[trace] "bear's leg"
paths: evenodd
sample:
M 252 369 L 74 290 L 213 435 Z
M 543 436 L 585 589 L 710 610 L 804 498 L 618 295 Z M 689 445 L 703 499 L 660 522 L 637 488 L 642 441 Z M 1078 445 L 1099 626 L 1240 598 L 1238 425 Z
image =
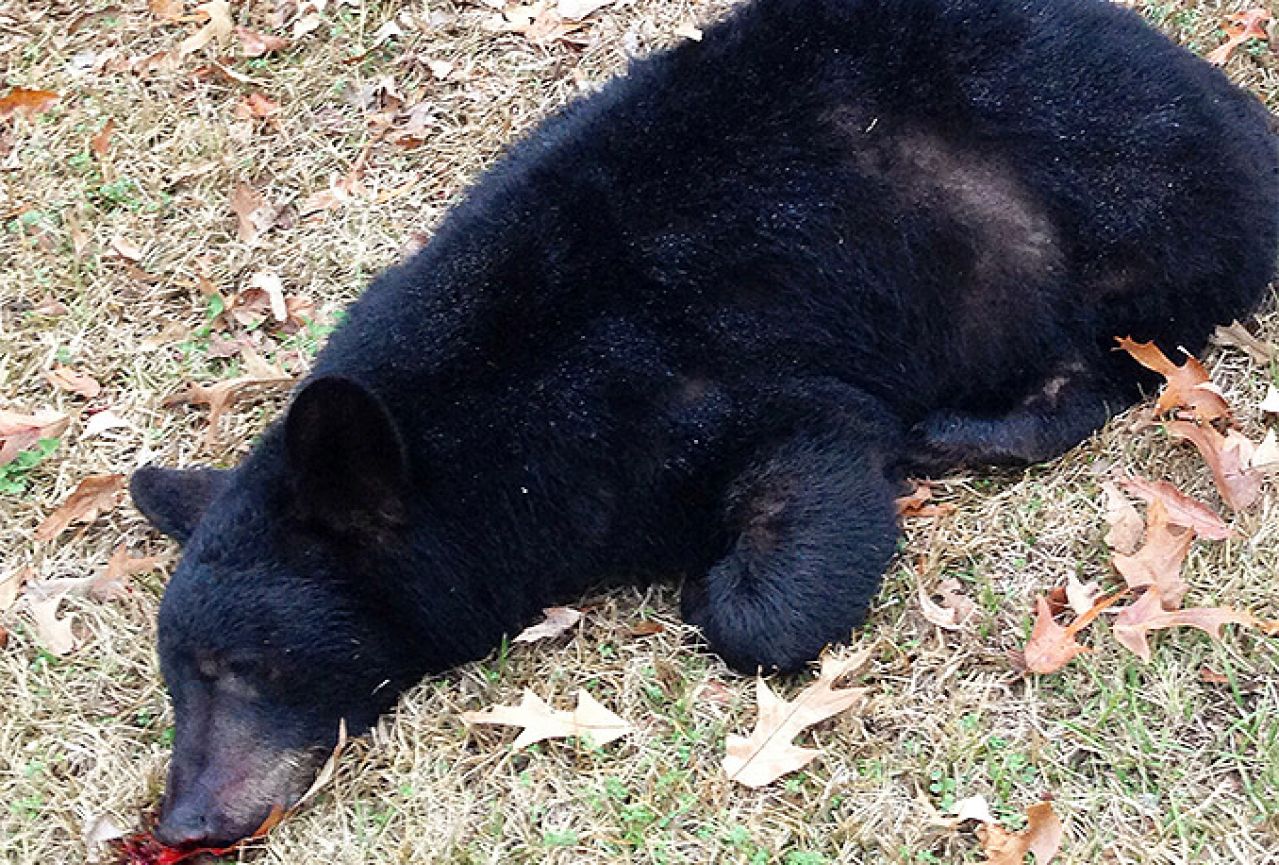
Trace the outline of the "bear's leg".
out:
M 986 416 L 950 411 L 937 412 L 927 417 L 911 431 L 903 466 L 908 473 L 936 474 L 964 465 L 971 466 L 990 465 L 1015 466 L 1050 460 L 1069 450 L 1101 427 L 1111 415 L 1130 404 L 1136 394 L 1135 383 L 1116 383 L 1077 366 L 1049 379 L 1005 415 Z
M 731 544 L 730 551 L 702 578 L 689 578 L 683 588 L 682 607 L 685 620 L 699 627 L 709 647 L 739 672 L 754 673 L 758 668 L 794 670 L 815 659 L 827 644 L 847 640 L 852 630 L 861 624 L 895 548 L 898 533 L 892 483 L 886 474 L 883 454 L 861 434 L 829 432 L 796 434 L 762 454 L 731 483 L 723 504 L 723 517 Z

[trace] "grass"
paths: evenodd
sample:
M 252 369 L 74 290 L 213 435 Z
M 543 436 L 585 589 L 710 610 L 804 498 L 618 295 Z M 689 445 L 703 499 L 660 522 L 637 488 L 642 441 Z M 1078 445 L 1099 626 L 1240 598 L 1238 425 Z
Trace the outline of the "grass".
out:
M 725 735 L 751 727 L 753 684 L 690 646 L 671 588 L 601 595 L 569 640 L 510 649 L 423 684 L 343 760 L 334 786 L 243 858 L 257 862 L 690 863 L 981 862 L 972 833 L 944 828 L 935 816 L 957 798 L 982 792 L 1011 829 L 1029 804 L 1051 794 L 1068 828 L 1062 863 L 1279 863 L 1279 652 L 1274 641 L 1232 630 L 1220 644 L 1191 631 L 1158 635 L 1154 663 L 1142 665 L 1095 628 L 1093 652 L 1054 677 L 1021 679 L 1006 660 L 1029 632 L 1032 597 L 1071 573 L 1108 579 L 1098 482 L 1112 467 L 1170 479 L 1211 502 L 1215 493 L 1194 454 L 1122 419 L 1056 463 L 1013 474 L 952 476 L 937 489 L 954 514 L 912 526 L 861 643 L 874 649 L 867 709 L 823 723 L 812 736 L 824 755 L 804 771 L 757 792 L 727 784 L 719 769 Z M 127 505 L 46 545 L 33 541 L 34 527 L 87 473 L 126 472 L 143 463 L 234 462 L 281 404 L 273 395 L 237 405 L 215 448 L 203 450 L 204 412 L 161 404 L 190 378 L 208 382 L 237 373 L 236 363 L 209 356 L 218 306 L 199 290 L 202 275 L 228 296 L 266 268 L 318 303 L 314 322 L 296 335 L 262 340 L 269 359 L 304 367 L 346 301 L 440 215 L 510 138 L 638 53 L 669 42 L 687 21 L 717 14 L 722 2 L 637 0 L 604 10 L 582 31 L 587 45 L 540 47 L 483 28 L 483 5 L 330 3 L 317 30 L 281 53 L 249 60 L 228 49 L 224 76 L 206 53 L 136 73 L 121 65 L 175 47 L 196 25 L 159 21 L 140 2 L 86 9 L 35 0 L 0 11 L 0 60 L 7 83 L 58 91 L 62 99 L 43 116 L 0 124 L 0 251 L 0 406 L 60 409 L 76 418 L 66 436 L 0 473 L 0 540 L 5 572 L 29 564 L 46 580 L 95 572 L 122 540 L 136 553 L 175 553 Z M 0 862 L 81 862 L 86 825 L 103 816 L 128 829 L 159 800 L 173 723 L 155 666 L 153 621 L 165 573 L 137 576 L 132 597 L 111 605 L 70 597 L 80 648 L 62 659 L 40 650 L 21 602 L 0 620 L 10 634 L 0 668 Z M 1196 549 L 1187 566 L 1194 604 L 1230 603 L 1278 619 L 1279 495 L 1270 487 L 1259 506 L 1234 520 L 1242 539 Z M 516 699 L 526 685 L 562 708 L 583 687 L 638 726 L 639 733 L 603 749 L 553 742 L 514 754 L 502 728 L 465 729 L 458 713 Z M 955 576 L 980 604 L 979 622 L 967 632 L 946 635 L 924 622 L 913 600 L 922 556 L 927 581 Z M 1220 21 L 1238 5 L 1207 0 L 1137 4 L 1171 36 L 1203 53 L 1221 43 Z M 411 150 L 375 140 L 367 123 L 389 77 L 407 105 L 431 103 L 423 145 Z M 1207 361 L 1237 406 L 1252 406 L 1278 374 L 1227 348 Z M 286 211 L 255 245 L 240 242 L 228 199 L 244 181 Z M 295 203 L 347 174 L 363 155 L 373 196 L 303 218 Z M 1228 72 L 1279 110 L 1279 61 L 1257 44 L 1239 51 Z M 50 389 L 39 373 L 57 361 L 94 374 L 105 388 L 92 402 Z M 280 104 L 268 120 L 237 117 L 237 105 L 252 90 Z M 90 412 L 109 407 L 130 425 L 84 438 Z M 236 22 L 268 31 L 270 4 L 239 4 Z M 112 117 L 116 130 L 105 160 L 91 154 L 88 141 Z M 403 36 L 370 49 L 374 32 L 402 10 Z M 1271 345 L 1279 344 L 1279 316 L 1269 311 L 1255 326 Z M 111 251 L 118 236 L 142 249 L 133 265 Z M 630 628 L 652 618 L 666 630 L 640 639 Z M 34 310 L 47 295 L 66 304 L 64 316 Z M 441 80 L 430 66 L 442 60 L 454 70 Z M 1243 410 L 1251 433 L 1261 429 L 1255 411 Z M 1227 682 L 1204 681 L 1205 666 Z M 799 682 L 776 684 L 789 697 Z

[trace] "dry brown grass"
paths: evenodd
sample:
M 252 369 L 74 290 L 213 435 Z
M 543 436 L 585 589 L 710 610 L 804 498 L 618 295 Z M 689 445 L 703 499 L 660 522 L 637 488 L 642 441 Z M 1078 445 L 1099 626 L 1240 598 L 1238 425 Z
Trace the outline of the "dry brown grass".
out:
M 523 647 L 425 683 L 345 759 L 333 788 L 243 858 L 262 862 L 784 862 L 979 862 L 972 834 L 944 829 L 933 818 L 949 798 L 983 792 L 1012 826 L 1026 805 L 1051 792 L 1068 827 L 1064 863 L 1279 862 L 1279 649 L 1252 633 L 1231 633 L 1218 645 L 1193 632 L 1160 635 L 1154 662 L 1144 667 L 1095 628 L 1096 651 L 1056 676 L 1026 680 L 1013 673 L 1004 654 L 1028 633 L 1031 598 L 1071 572 L 1108 579 L 1097 483 L 1109 467 L 1172 479 L 1215 501 L 1198 459 L 1151 431 L 1133 434 L 1122 419 L 1060 461 L 1013 475 L 953 477 L 940 487 L 954 514 L 908 527 L 908 544 L 860 641 L 875 648 L 869 708 L 823 725 L 814 736 L 825 755 L 802 774 L 757 793 L 727 784 L 718 767 L 724 735 L 750 727 L 752 684 L 688 645 L 672 590 L 602 596 L 569 640 Z M 121 539 L 137 551 L 173 553 L 128 506 L 43 546 L 32 539 L 35 526 L 87 473 L 126 472 L 142 463 L 231 462 L 279 407 L 273 398 L 241 404 L 213 453 L 202 452 L 204 413 L 160 404 L 186 381 L 229 377 L 228 362 L 206 360 L 191 333 L 207 319 L 197 271 L 230 294 L 261 268 L 278 271 L 289 291 L 310 294 L 328 318 L 413 235 L 428 228 L 505 142 L 576 91 L 620 69 L 627 55 L 670 41 L 681 23 L 714 14 L 721 2 L 635 0 L 604 11 L 584 31 L 587 47 L 540 47 L 483 30 L 484 7 L 447 2 L 332 4 L 318 30 L 279 56 L 229 65 L 254 83 L 190 76 L 209 52 L 145 75 L 94 71 L 93 63 L 172 49 L 196 24 L 159 22 L 133 0 L 86 19 L 80 5 L 31 0 L 0 7 L 0 59 L 7 83 L 58 90 L 62 101 L 39 119 L 0 125 L 0 408 L 57 407 L 77 418 L 55 453 L 28 474 L 28 491 L 0 498 L 1 573 L 29 563 L 44 580 L 96 571 Z M 81 646 L 64 659 L 40 651 L 21 603 L 0 620 L 12 635 L 0 658 L 0 860 L 17 864 L 83 861 L 85 823 L 102 814 L 129 828 L 160 794 L 172 719 L 153 659 L 153 621 L 164 575 L 149 575 L 122 604 L 69 599 Z M 1234 520 L 1244 539 L 1195 549 L 1188 566 L 1195 604 L 1226 603 L 1278 618 L 1279 496 L 1271 487 L 1257 509 Z M 512 754 L 507 731 L 463 728 L 458 712 L 516 699 L 526 685 L 561 706 L 583 686 L 639 726 L 640 733 L 600 750 L 555 743 Z M 399 194 L 391 201 L 360 200 L 306 219 L 286 218 L 253 248 L 237 240 L 228 201 L 236 182 L 246 181 L 280 204 L 312 194 L 347 172 L 367 149 L 369 187 Z M 434 107 L 425 145 L 413 151 L 373 141 L 358 94 L 389 75 L 409 106 L 428 99 Z M 980 624 L 963 635 L 943 635 L 923 620 L 913 599 L 921 555 L 928 580 L 955 575 L 981 603 Z M 1142 6 L 1173 36 L 1204 52 L 1221 41 L 1215 25 L 1235 4 L 1189 0 Z M 1209 363 L 1238 406 L 1253 406 L 1277 371 L 1225 349 Z M 1229 71 L 1279 109 L 1279 63 L 1263 48 L 1232 61 Z M 107 387 L 92 403 L 52 390 L 39 375 L 58 358 L 95 374 Z M 440 26 L 408 34 L 354 62 L 379 26 L 403 9 Z M 237 120 L 235 106 L 252 89 L 282 104 L 272 123 Z M 85 441 L 81 435 L 89 410 L 109 406 L 133 425 Z M 109 251 L 117 235 L 142 246 L 146 282 Z M 87 156 L 88 140 L 111 117 L 117 130 L 104 165 Z M 269 3 L 237 5 L 238 23 L 268 29 Z M 628 629 L 644 616 L 667 623 L 663 634 L 636 639 Z M 68 314 L 49 318 L 31 310 L 47 293 L 67 304 Z M 461 75 L 438 81 L 426 63 L 449 60 Z M 1279 345 L 1279 315 L 1261 320 L 1263 338 Z M 1202 665 L 1231 677 L 1228 686 L 1203 682 Z M 300 340 L 289 359 L 304 364 L 310 345 Z M 73 251 L 77 230 L 91 241 L 79 257 Z

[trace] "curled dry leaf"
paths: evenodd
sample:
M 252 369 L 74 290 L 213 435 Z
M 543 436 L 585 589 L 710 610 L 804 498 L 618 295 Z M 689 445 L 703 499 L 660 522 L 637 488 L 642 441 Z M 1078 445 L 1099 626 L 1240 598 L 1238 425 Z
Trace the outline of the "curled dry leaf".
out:
M 30 448 L 43 439 L 57 438 L 64 433 L 70 421 L 69 417 L 57 412 L 42 410 L 30 415 L 0 409 L 0 466 L 10 463 L 20 453 Z
M 462 713 L 462 720 L 468 724 L 493 724 L 524 727 L 512 746 L 517 750 L 537 742 L 552 738 L 587 737 L 597 745 L 605 745 L 634 731 L 629 723 L 600 704 L 585 690 L 579 690 L 577 706 L 573 711 L 555 710 L 531 690 L 526 689 L 518 706 L 497 706 L 481 711 Z
M 87 588 L 89 596 L 98 601 L 118 600 L 128 596 L 132 590 L 129 578 L 137 574 L 148 573 L 157 569 L 164 561 L 163 557 L 149 556 L 131 556 L 125 542 L 117 545 L 103 570 L 92 578 Z
M 240 182 L 234 189 L 230 198 L 230 205 L 237 219 L 237 235 L 242 242 L 252 245 L 256 242 L 260 235 L 272 227 L 278 215 L 278 210 L 268 202 L 265 198 L 246 183 Z
M 1094 580 L 1084 584 L 1075 574 L 1069 574 L 1064 591 L 1069 607 L 1078 616 L 1082 616 L 1088 613 L 1096 604 L 1101 592 L 1101 586 Z
M 108 151 L 115 127 L 114 118 L 108 118 L 101 130 L 90 139 L 90 150 L 99 160 L 103 159 L 106 155 Z
M 85 424 L 79 440 L 84 441 L 95 437 L 111 429 L 132 427 L 130 423 L 116 414 L 111 410 L 107 409 L 93 414 Z
M 1113 623 L 1115 639 L 1147 663 L 1151 660 L 1151 651 L 1147 639 L 1148 631 L 1183 626 L 1195 627 L 1205 632 L 1214 640 L 1221 640 L 1221 627 L 1226 624 L 1257 626 L 1259 622 L 1249 613 L 1224 607 L 1167 610 L 1157 587 L 1151 587 L 1133 604 L 1120 610 Z
M 1239 46 L 1252 39 L 1268 40 L 1266 27 L 1272 16 L 1266 8 L 1255 7 L 1248 10 L 1230 15 L 1223 27 L 1227 35 L 1227 41 L 1206 55 L 1205 60 L 1216 65 L 1224 65 Z
M 1217 345 L 1237 348 L 1243 351 L 1255 362 L 1264 366 L 1275 356 L 1275 349 L 1250 333 L 1237 319 L 1228 326 L 1216 328 L 1212 337 L 1212 342 Z
M 845 677 L 866 664 L 870 653 L 864 651 L 842 658 L 829 655 L 823 658 L 818 679 L 790 701 L 781 700 L 760 677 L 756 681 L 758 712 L 757 722 L 749 737 L 730 735 L 727 740 L 727 751 L 723 766 L 728 779 L 753 788 L 761 787 L 803 767 L 821 753 L 817 750 L 795 746 L 791 741 L 807 728 L 847 710 L 861 702 L 868 688 L 836 687 Z
M 644 637 L 656 635 L 665 631 L 665 626 L 660 622 L 653 620 L 645 619 L 638 622 L 629 629 L 629 634 L 634 637 Z
M 1225 540 L 1234 536 L 1233 532 L 1221 517 L 1207 505 L 1185 494 L 1172 484 L 1163 480 L 1153 481 L 1131 476 L 1121 481 L 1124 489 L 1142 499 L 1151 507 L 1156 500 L 1164 507 L 1164 516 L 1170 525 L 1193 529 L 1198 537 L 1210 540 Z
M 1105 519 L 1109 527 L 1104 539 L 1106 543 L 1112 550 L 1124 554 L 1131 554 L 1139 547 L 1143 532 L 1144 524 L 1140 514 L 1132 503 L 1113 482 L 1105 481 L 1102 486 L 1106 501 Z
M 512 640 L 516 643 L 531 643 L 539 640 L 553 638 L 561 635 L 575 625 L 582 617 L 582 612 L 569 607 L 551 607 L 543 609 L 544 621 L 527 628 Z
M 280 105 L 259 91 L 252 91 L 237 104 L 235 115 L 238 119 L 246 120 L 251 119 L 265 120 L 278 113 L 280 109 Z
M 1268 430 L 1262 442 L 1256 447 L 1249 460 L 1249 469 L 1261 474 L 1266 475 L 1279 471 L 1279 435 L 1276 434 L 1276 429 Z
M 1279 414 L 1279 388 L 1272 384 L 1268 384 L 1267 394 L 1258 407 L 1261 412 L 1272 414 Z
M 166 407 L 185 404 L 203 404 L 209 407 L 209 424 L 204 443 L 205 448 L 216 445 L 221 417 L 228 409 L 247 394 L 256 390 L 281 390 L 293 384 L 294 378 L 278 368 L 265 366 L 262 360 L 246 352 L 246 366 L 248 374 L 207 386 L 193 383 L 184 390 L 167 398 L 162 404 Z
M 82 480 L 68 498 L 38 526 L 35 532 L 35 539 L 43 542 L 54 539 L 73 523 L 91 523 L 101 515 L 113 509 L 119 504 L 125 484 L 125 475 L 121 474 L 90 475 Z
M 59 364 L 54 366 L 51 370 L 44 371 L 43 375 L 50 384 L 59 389 L 82 396 L 87 399 L 94 399 L 102 393 L 102 385 L 95 379 L 89 375 Z
M 559 16 L 564 19 L 578 21 L 585 18 L 602 8 L 613 4 L 616 0 L 558 0 L 556 10 Z
M 1042 596 L 1037 598 L 1037 617 L 1029 640 L 1023 652 L 1024 664 L 1027 671 L 1038 674 L 1056 673 L 1077 656 L 1091 650 L 1075 641 L 1075 636 L 1090 624 L 1098 615 L 1121 597 L 1123 593 L 1119 592 L 1100 600 L 1089 610 L 1067 626 L 1061 626 L 1054 621 L 1048 600 Z
M 1165 378 L 1166 384 L 1156 403 L 1156 415 L 1163 416 L 1188 411 L 1191 418 L 1205 424 L 1220 420 L 1229 422 L 1232 416 L 1229 406 L 1209 377 L 1201 363 L 1192 356 L 1188 356 L 1186 362 L 1178 367 L 1152 342 L 1138 343 L 1128 338 L 1118 338 L 1118 345 L 1141 365 L 1158 373 Z
M 1178 420 L 1167 422 L 1166 427 L 1169 434 L 1189 441 L 1197 447 L 1212 473 L 1219 492 L 1228 506 L 1237 511 L 1246 509 L 1260 497 L 1262 474 L 1251 465 L 1256 445 L 1236 430 L 1229 430 L 1224 435 L 1211 427 Z
M 23 585 L 35 579 L 35 571 L 29 566 L 22 566 L 0 579 L 0 615 L 12 607 L 16 600 Z
M 20 113 L 28 117 L 44 112 L 49 108 L 60 98 L 58 94 L 51 91 L 14 87 L 4 96 L 0 98 L 0 119 L 6 118 L 16 113 Z
M 224 45 L 230 37 L 233 27 L 229 3 L 225 0 L 211 0 L 196 7 L 196 13 L 204 16 L 208 20 L 196 32 L 182 41 L 177 48 L 178 55 L 184 57 L 201 49 L 213 41 Z
M 924 481 L 913 481 L 915 487 L 910 494 L 897 498 L 895 503 L 898 516 L 904 518 L 929 518 L 942 516 L 954 511 L 954 505 L 948 504 L 930 504 L 933 494 L 931 483 Z
M 1148 523 L 1144 545 L 1133 555 L 1116 554 L 1112 560 L 1114 567 L 1124 578 L 1128 586 L 1134 589 L 1157 585 L 1165 604 L 1172 608 L 1179 606 L 1189 587 L 1180 576 L 1181 567 L 1195 537 L 1194 529 L 1170 525 L 1162 499 L 1156 498 L 1149 504 Z
M 967 821 L 974 820 L 984 824 L 994 824 L 998 822 L 992 813 L 986 797 L 980 794 L 979 794 L 956 801 L 948 811 L 948 816 L 942 821 L 942 825 L 953 827 Z
M 263 33 L 243 26 L 238 26 L 233 29 L 236 36 L 240 43 L 244 56 L 250 58 L 258 58 L 270 53 L 284 50 L 290 45 L 289 40 L 272 34 Z
M 59 617 L 57 610 L 63 598 L 58 596 L 49 598 L 28 598 L 27 605 L 34 624 L 37 639 L 45 650 L 56 656 L 62 656 L 71 652 L 76 647 L 71 616 Z
M 975 603 L 962 594 L 962 587 L 958 580 L 949 579 L 940 583 L 930 595 L 921 585 L 919 589 L 919 601 L 924 617 L 933 624 L 946 630 L 960 630 L 965 622 L 972 616 L 976 609 Z M 942 603 L 937 603 L 931 598 L 932 593 L 942 598 Z
M 987 865 L 1022 865 L 1026 853 L 1034 854 L 1036 865 L 1046 865 L 1055 858 L 1060 849 L 1064 833 L 1062 823 L 1055 813 L 1050 802 L 1040 802 L 1027 808 L 1027 826 L 1021 833 L 1010 833 L 994 822 L 984 824 L 982 836 L 983 849 L 987 856 Z

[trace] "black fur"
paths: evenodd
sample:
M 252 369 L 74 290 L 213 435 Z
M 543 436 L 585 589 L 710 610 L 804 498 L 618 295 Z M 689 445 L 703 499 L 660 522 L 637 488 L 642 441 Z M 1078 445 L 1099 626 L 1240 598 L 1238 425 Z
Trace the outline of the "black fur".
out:
M 685 575 L 684 613 L 733 667 L 799 667 L 861 622 L 894 547 L 893 485 L 905 470 L 1047 459 L 1072 446 L 1138 394 L 1139 369 L 1110 350 L 1116 335 L 1199 349 L 1214 323 L 1245 315 L 1257 302 L 1274 266 L 1279 193 L 1275 143 L 1263 108 L 1210 67 L 1105 0 L 757 0 L 691 43 L 635 64 L 629 74 L 543 124 L 483 177 L 419 255 L 379 276 L 334 335 L 284 424 L 270 429 L 197 525 L 162 607 L 160 650 L 179 716 L 176 765 L 187 763 L 183 693 L 221 686 L 218 674 L 196 687 L 195 658 L 246 657 L 242 673 L 278 725 L 264 724 L 283 749 L 330 741 L 339 715 L 361 729 L 420 675 L 482 656 L 552 602 L 569 600 L 603 579 Z M 209 838 L 237 826 L 213 800 L 208 824 L 183 823 L 169 834 Z M 161 508 L 140 477 L 134 489 L 161 529 L 186 523 Z M 174 781 L 169 799 L 192 795 Z

